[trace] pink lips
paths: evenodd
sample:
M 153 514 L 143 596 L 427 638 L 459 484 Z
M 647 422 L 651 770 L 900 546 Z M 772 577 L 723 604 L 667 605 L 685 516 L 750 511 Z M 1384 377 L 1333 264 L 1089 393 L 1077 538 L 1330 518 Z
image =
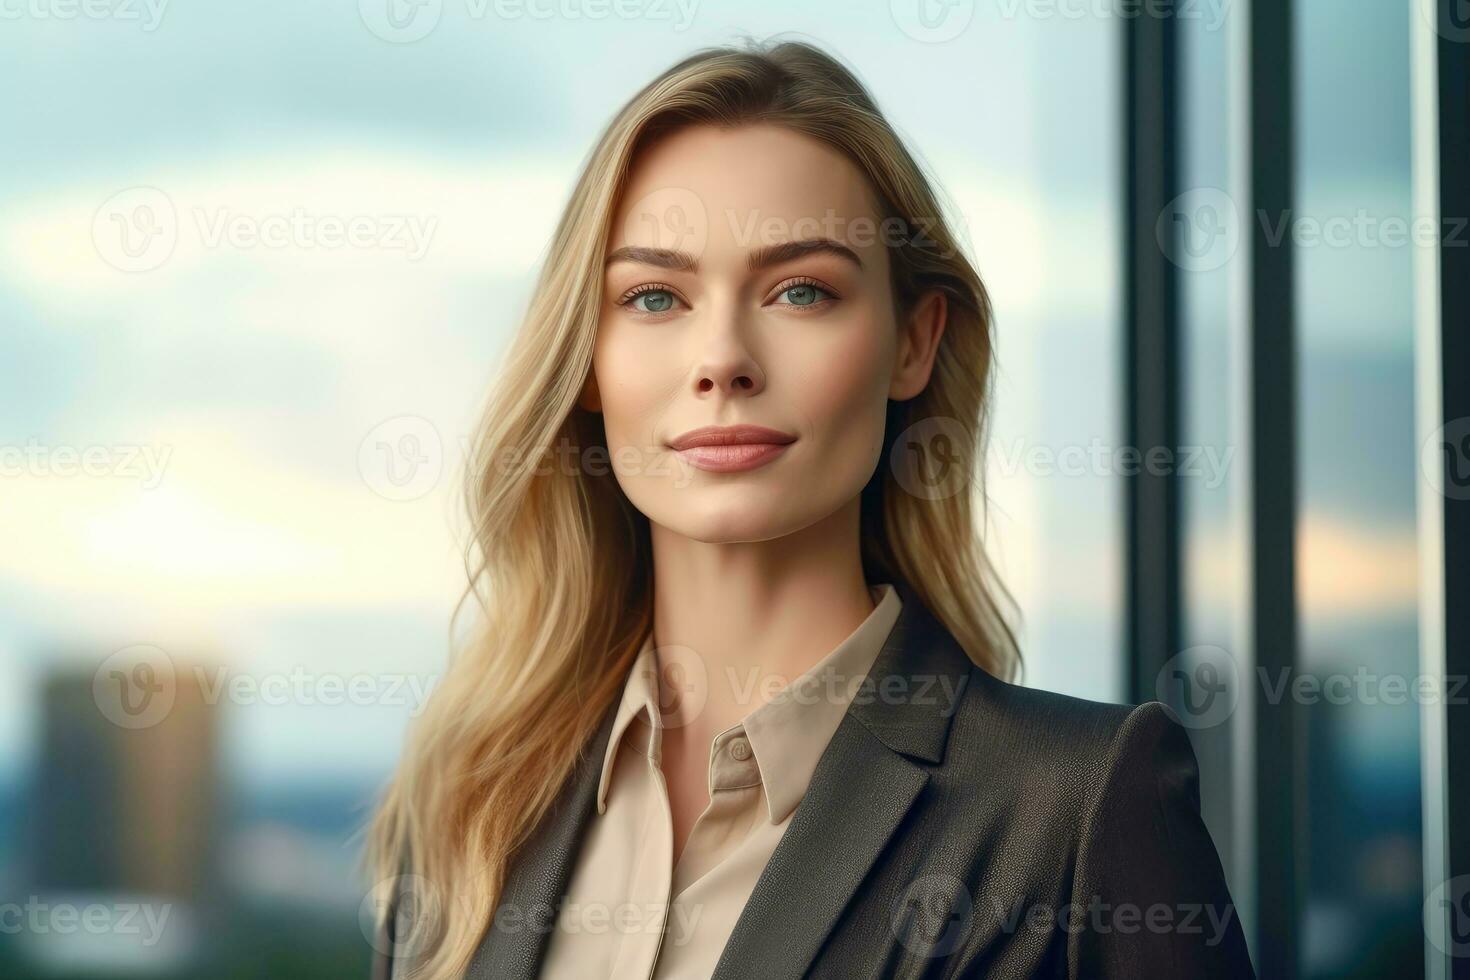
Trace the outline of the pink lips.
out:
M 796 437 L 776 430 L 754 425 L 736 425 L 732 426 L 708 426 L 686 432 L 670 442 L 670 446 L 685 460 L 695 467 L 712 472 L 732 472 L 752 469 L 766 464 L 784 452 L 787 445 L 795 441 Z

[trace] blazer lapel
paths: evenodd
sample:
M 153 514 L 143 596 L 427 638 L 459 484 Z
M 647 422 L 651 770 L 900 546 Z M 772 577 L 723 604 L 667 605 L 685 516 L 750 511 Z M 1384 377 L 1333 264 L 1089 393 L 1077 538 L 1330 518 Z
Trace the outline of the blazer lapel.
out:
M 618 706 L 615 699 L 553 808 L 513 862 L 498 907 L 515 913 L 504 930 L 497 929 L 493 916 L 466 974 L 467 980 L 532 980 L 537 975 L 585 830 L 595 806 L 601 766 Z
M 730 980 L 756 976 L 773 980 L 796 980 L 806 972 L 864 878 L 928 782 L 928 769 L 912 760 L 933 764 L 942 761 L 951 718 L 972 666 L 963 650 L 913 592 L 900 586 L 903 609 L 869 675 L 873 685 L 860 688 L 814 772 L 809 788 L 761 875 L 717 964 L 712 980 Z

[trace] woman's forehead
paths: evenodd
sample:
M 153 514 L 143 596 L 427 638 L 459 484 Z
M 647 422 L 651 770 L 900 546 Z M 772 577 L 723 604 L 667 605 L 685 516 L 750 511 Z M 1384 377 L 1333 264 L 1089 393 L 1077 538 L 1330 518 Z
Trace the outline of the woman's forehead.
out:
M 696 125 L 667 135 L 635 156 L 613 229 L 610 250 L 625 246 L 678 247 L 714 247 L 750 251 L 781 242 L 825 237 L 863 248 L 861 236 L 854 237 L 848 229 L 878 220 L 867 181 L 855 165 L 834 148 L 803 134 L 778 126 L 754 125 L 728 129 Z

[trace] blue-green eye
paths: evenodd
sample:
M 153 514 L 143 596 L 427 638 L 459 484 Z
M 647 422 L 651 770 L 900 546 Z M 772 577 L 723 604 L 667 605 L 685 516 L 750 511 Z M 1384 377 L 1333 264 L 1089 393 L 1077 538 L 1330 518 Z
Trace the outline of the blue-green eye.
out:
M 784 297 L 786 301 L 776 305 L 808 306 L 813 305 L 825 298 L 831 298 L 831 294 L 820 288 L 810 283 L 792 285 L 778 293 L 778 299 Z
M 657 314 L 671 310 L 677 300 L 669 290 L 659 289 L 650 289 L 639 293 L 626 302 L 640 312 Z

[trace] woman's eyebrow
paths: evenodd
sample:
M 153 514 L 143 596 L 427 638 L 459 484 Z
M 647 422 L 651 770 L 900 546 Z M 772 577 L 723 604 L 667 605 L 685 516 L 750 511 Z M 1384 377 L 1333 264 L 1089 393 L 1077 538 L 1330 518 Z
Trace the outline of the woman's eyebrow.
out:
M 617 249 L 607 256 L 605 267 L 621 261 L 632 262 L 678 271 L 697 272 L 698 264 L 695 258 L 687 253 L 663 248 L 636 246 L 626 246 Z
M 749 270 L 754 271 L 802 257 L 809 254 L 830 254 L 848 260 L 861 270 L 863 262 L 854 250 L 834 240 L 826 238 L 816 238 L 786 242 L 764 247 L 752 253 L 748 260 Z
M 854 250 L 832 239 L 817 238 L 785 242 L 763 247 L 750 254 L 747 263 L 749 270 L 754 271 L 812 254 L 826 253 L 848 260 L 861 269 L 862 261 Z M 698 261 L 687 253 L 669 249 L 641 246 L 623 246 L 608 255 L 605 265 L 609 266 L 620 261 L 633 262 L 667 269 L 694 273 L 698 271 Z

